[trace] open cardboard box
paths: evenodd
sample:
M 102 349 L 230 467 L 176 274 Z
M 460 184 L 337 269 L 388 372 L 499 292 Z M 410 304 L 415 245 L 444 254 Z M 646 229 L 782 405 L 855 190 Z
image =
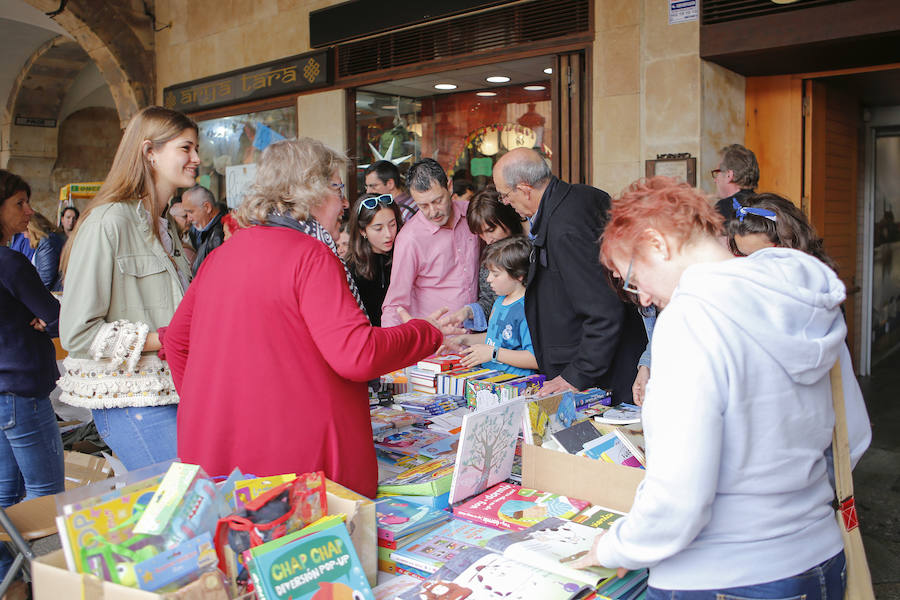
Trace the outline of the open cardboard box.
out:
M 522 487 L 554 493 L 587 501 L 619 512 L 628 512 L 632 506 L 637 487 L 643 479 L 645 470 L 613 464 L 585 457 L 573 455 L 533 445 L 523 444 L 522 469 Z
M 68 571 L 63 551 L 59 550 L 32 561 L 33 594 L 34 600 L 163 600 L 166 596 L 103 581 L 95 576 Z M 374 587 L 377 581 L 377 536 L 375 506 L 374 502 L 328 479 L 326 483 L 328 514 L 341 513 L 347 514 L 347 527 L 369 583 Z

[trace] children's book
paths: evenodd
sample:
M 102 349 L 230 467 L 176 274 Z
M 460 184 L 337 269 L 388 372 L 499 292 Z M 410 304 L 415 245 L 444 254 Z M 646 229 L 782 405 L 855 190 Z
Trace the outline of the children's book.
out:
M 418 586 L 397 597 L 401 600 L 440 599 L 445 600 L 472 600 L 501 598 L 505 600 L 571 600 L 582 597 L 590 588 L 577 581 L 530 566 L 482 548 L 467 548 L 452 558 L 441 568 Z
M 419 585 L 422 581 L 410 576 L 401 574 L 383 581 L 379 581 L 378 585 L 372 590 L 375 600 L 394 600 L 397 596 L 410 589 Z
M 237 510 L 241 509 L 247 503 L 266 492 L 285 483 L 292 481 L 298 477 L 293 473 L 266 477 L 262 477 L 235 482 L 234 495 L 234 508 Z
M 435 510 L 426 506 L 412 502 L 408 502 L 391 498 L 385 498 L 376 502 L 376 512 L 377 534 L 378 538 L 389 541 L 408 535 L 418 530 L 449 519 L 451 514 L 442 510 Z
M 410 468 L 402 472 L 380 481 L 378 488 L 379 493 L 391 495 L 410 495 L 437 496 L 449 492 L 452 479 L 453 465 L 456 457 L 446 455 L 444 456 Z
M 498 405 L 501 401 L 508 400 L 512 397 L 510 390 L 503 391 L 501 387 L 504 382 L 511 381 L 519 378 L 521 375 L 506 373 L 502 373 L 488 378 L 467 380 L 465 395 L 469 407 L 475 409 L 489 408 Z
M 458 435 L 461 431 L 462 421 L 464 416 L 470 412 L 467 407 L 460 407 L 441 415 L 428 416 L 429 421 L 428 428 L 442 433 Z
M 458 519 L 451 519 L 450 521 L 394 551 L 391 555 L 391 559 L 399 564 L 408 565 L 429 573 L 434 573 L 448 561 L 464 549 L 471 547 L 484 547 L 488 541 L 497 536 L 502 535 L 503 531 L 495 529 Z
M 448 435 L 426 429 L 414 427 L 390 434 L 375 442 L 376 448 L 412 456 L 420 454 L 434 458 L 439 454 L 451 451 L 452 443 L 456 440 L 457 436 Z M 438 453 L 437 450 L 444 450 Z
M 459 366 L 462 356 L 450 354 L 452 355 L 433 356 L 419 361 L 416 366 L 418 370 L 430 371 L 434 373 L 439 373 L 448 371 Z
M 346 528 L 343 523 L 292 541 L 267 552 L 256 555 L 250 562 L 249 567 L 256 591 L 261 600 L 310 600 L 314 598 L 351 598 L 355 600 L 375 600 Z
M 436 496 L 422 496 L 395 494 L 386 494 L 380 493 L 376 494 L 376 499 L 389 498 L 401 501 L 413 502 L 439 510 L 449 508 L 449 492 Z
M 487 490 L 491 486 L 510 477 L 521 420 L 521 401 L 512 400 L 504 404 L 464 415 L 450 493 L 449 503 L 454 504 Z
M 584 445 L 602 436 L 591 420 L 585 420 L 576 423 L 569 427 L 556 432 L 552 434 L 553 438 L 570 454 L 576 454 L 584 449 Z
M 641 420 L 641 408 L 635 405 L 626 403 L 621 404 L 606 411 L 602 414 L 594 417 L 594 420 L 601 423 L 620 425 L 639 423 Z
M 580 582 L 594 588 L 607 578 L 615 575 L 615 570 L 601 567 L 593 567 L 586 569 L 576 569 L 567 564 L 590 552 L 595 539 L 599 534 L 597 529 L 581 524 L 558 518 L 550 517 L 527 529 L 498 536 L 487 542 L 486 548 L 500 553 L 509 558 Z
M 586 508 L 570 519 L 571 521 L 594 528 L 608 529 L 613 523 L 625 514 L 610 509 L 595 505 L 591 505 Z
M 370 409 L 370 415 L 373 431 L 373 435 L 382 435 L 386 432 L 392 430 L 397 430 L 422 422 L 422 416 L 403 411 L 379 406 Z
M 513 484 L 501 483 L 455 508 L 454 515 L 470 521 L 483 524 L 500 529 L 519 531 L 527 528 L 549 517 L 557 517 L 563 519 L 570 519 L 591 504 L 589 502 L 536 490 L 523 488 Z
M 377 545 L 379 549 L 384 549 L 389 551 L 387 557 L 390 558 L 389 553 L 398 549 L 429 533 L 447 521 L 438 521 L 419 530 L 401 537 L 396 537 L 392 542 L 381 538 L 377 538 Z
M 587 443 L 582 451 L 577 454 L 590 458 L 605 461 L 605 462 L 643 469 L 644 468 L 640 461 L 633 455 L 617 434 L 614 432 Z

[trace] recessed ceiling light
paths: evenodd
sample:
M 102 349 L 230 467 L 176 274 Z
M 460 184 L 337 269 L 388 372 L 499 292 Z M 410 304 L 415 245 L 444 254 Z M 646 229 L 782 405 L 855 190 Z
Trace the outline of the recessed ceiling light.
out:
M 440 90 L 452 90 L 457 89 L 457 85 L 448 83 L 440 83 L 434 85 L 434 88 Z
M 524 89 L 528 91 L 542 91 L 546 89 L 546 87 L 542 85 L 527 85 L 529 86 L 524 86 Z
M 475 93 L 477 96 L 486 97 L 492 97 L 497 95 L 497 93 L 496 92 L 488 91 L 483 91 Z
M 510 78 L 506 76 L 490 76 L 486 78 L 486 82 L 495 83 L 506 83 L 510 81 Z
M 553 69 L 550 67 L 543 69 L 543 72 L 548 75 L 553 73 Z

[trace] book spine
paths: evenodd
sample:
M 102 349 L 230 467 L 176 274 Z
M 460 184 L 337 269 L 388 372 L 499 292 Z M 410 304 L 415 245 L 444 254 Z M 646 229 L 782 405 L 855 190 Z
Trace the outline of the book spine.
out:
M 400 551 L 391 554 L 391 559 L 395 562 L 398 567 L 409 568 L 413 568 L 429 574 L 432 574 L 438 570 L 442 565 L 434 563 L 434 560 L 430 563 Z
M 427 579 L 430 574 L 418 570 L 412 567 L 403 567 L 397 564 L 396 569 L 396 573 L 408 575 L 418 579 L 423 580 Z
M 383 548 L 392 550 L 396 550 L 397 546 L 396 541 L 388 541 L 383 539 L 379 536 L 377 539 L 377 546 Z
M 258 573 L 252 561 L 249 566 L 248 564 L 249 569 L 248 569 L 254 586 L 254 590 L 257 596 L 258 600 L 268 600 L 264 592 L 264 587 L 261 578 Z

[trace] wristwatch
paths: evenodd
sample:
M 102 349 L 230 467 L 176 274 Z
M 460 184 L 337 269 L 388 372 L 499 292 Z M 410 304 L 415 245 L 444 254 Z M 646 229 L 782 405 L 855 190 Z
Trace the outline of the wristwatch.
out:
M 497 361 L 500 347 L 498 346 L 493 346 L 492 353 L 492 359 L 493 361 Z

